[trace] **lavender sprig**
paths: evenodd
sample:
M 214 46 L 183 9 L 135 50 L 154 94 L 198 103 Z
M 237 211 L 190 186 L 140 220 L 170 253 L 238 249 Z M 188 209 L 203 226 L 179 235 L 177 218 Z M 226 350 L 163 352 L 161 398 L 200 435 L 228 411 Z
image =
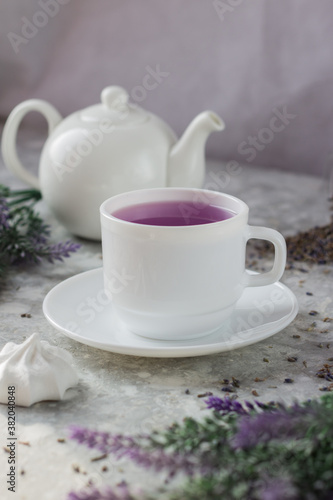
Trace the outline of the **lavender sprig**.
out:
M 210 396 L 205 402 L 208 409 L 213 409 L 216 411 L 221 413 L 221 415 L 226 415 L 233 412 L 239 415 L 245 415 L 248 413 L 238 401 L 232 400 L 227 397 L 223 399 L 215 396 Z
M 234 413 L 239 417 L 237 427 L 237 432 L 233 438 L 233 448 L 246 448 L 277 439 L 281 440 L 293 437 L 296 439 L 304 434 L 308 425 L 308 419 L 313 416 L 313 410 L 303 407 L 296 403 L 292 407 L 287 409 L 283 404 L 270 404 L 266 405 L 258 401 L 252 403 L 245 401 L 246 409 L 237 401 L 226 398 L 222 399 L 218 397 L 212 396 L 205 402 L 208 409 L 213 409 L 218 412 L 223 416 Z M 258 414 L 258 409 L 264 410 Z
M 80 244 L 69 241 L 64 242 L 66 243 L 59 242 L 61 243 L 55 244 L 50 246 L 42 247 L 40 251 L 41 254 L 45 253 L 49 262 L 52 263 L 56 260 L 63 261 L 63 257 L 64 258 L 70 257 L 70 254 L 77 251 L 81 246 Z
M 308 427 L 310 418 L 313 418 L 313 411 L 305 409 L 296 404 L 291 410 L 281 409 L 270 412 L 265 411 L 256 415 L 251 418 L 241 418 L 238 423 L 237 432 L 233 440 L 233 446 L 235 449 L 240 448 L 250 448 L 262 443 L 267 443 L 277 439 L 280 441 L 290 438 L 297 439 L 305 433 Z
M 227 415 L 231 413 L 235 413 L 238 415 L 248 415 L 249 411 L 255 411 L 259 408 L 263 410 L 269 410 L 276 409 L 277 406 L 281 406 L 274 403 L 269 404 L 265 404 L 259 401 L 255 401 L 253 405 L 250 401 L 245 401 L 244 404 L 246 408 L 240 403 L 227 397 L 222 399 L 216 396 L 210 396 L 207 400 L 203 401 L 206 403 L 208 409 L 212 409 L 219 413 L 223 416 Z
M 307 401 L 301 404 L 296 403 L 290 407 L 275 403 L 263 404 L 258 401 L 241 404 L 228 398 L 210 397 L 205 404 L 215 411 L 210 416 L 200 421 L 188 417 L 180 424 L 176 423 L 164 431 L 155 432 L 150 435 L 131 436 L 113 435 L 80 428 L 72 428 L 72 437 L 77 441 L 106 453 L 112 453 L 117 457 L 128 457 L 141 466 L 156 471 L 167 469 L 173 476 L 178 468 L 190 476 L 181 489 L 172 491 L 168 498 L 175 500 L 219 500 L 223 498 L 230 500 L 317 500 L 333 500 L 333 395 L 327 395 L 316 401 Z M 107 496 L 103 497 L 101 492 L 94 492 L 95 496 L 73 496 L 67 500 L 118 500 L 115 490 L 110 490 Z M 136 495 L 129 496 L 126 500 L 139 499 Z M 142 497 L 147 500 L 157 497 L 148 495 Z
M 281 477 L 277 478 L 267 478 L 264 485 L 262 487 L 258 487 L 258 491 L 260 500 L 296 500 L 300 497 L 297 496 L 297 490 L 293 484 L 291 478 L 285 477 Z
M 49 245 L 48 239 L 50 232 L 50 228 L 40 217 L 34 210 L 34 205 L 41 197 L 40 191 L 34 190 L 26 190 L 12 191 L 6 186 L 0 185 L 0 278 L 4 276 L 11 266 L 21 263 L 38 264 L 44 258 L 52 263 L 57 260 L 61 261 L 80 248 L 79 244 L 68 241 L 61 243 Z
M 173 477 L 178 471 L 183 471 L 188 475 L 192 475 L 195 467 L 194 463 L 186 455 L 179 453 L 167 453 L 161 449 L 152 449 L 152 444 L 149 436 L 141 435 L 135 439 L 129 436 L 119 434 L 113 435 L 109 433 L 94 431 L 73 425 L 70 429 L 70 438 L 91 448 L 99 450 L 103 454 L 112 454 L 117 458 L 128 457 L 134 462 L 143 467 L 148 469 L 152 469 L 158 472 L 165 470 L 169 470 L 169 477 Z
M 121 483 L 115 488 L 106 487 L 102 489 L 92 488 L 91 489 L 79 492 L 70 492 L 68 496 L 67 495 L 67 500 L 134 500 L 134 497 L 131 493 L 126 483 Z M 135 494 L 135 499 L 138 500 L 138 493 Z

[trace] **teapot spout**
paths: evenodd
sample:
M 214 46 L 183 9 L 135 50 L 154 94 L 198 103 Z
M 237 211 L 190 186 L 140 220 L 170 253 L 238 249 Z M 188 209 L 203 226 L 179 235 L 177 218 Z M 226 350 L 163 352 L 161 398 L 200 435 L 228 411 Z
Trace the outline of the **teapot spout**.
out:
M 218 115 L 211 111 L 206 111 L 199 114 L 189 125 L 179 140 L 172 148 L 170 154 L 168 168 L 168 178 L 167 185 L 170 187 L 186 187 L 201 188 L 203 183 L 205 174 L 205 142 L 212 131 L 221 131 L 226 127 L 223 121 Z

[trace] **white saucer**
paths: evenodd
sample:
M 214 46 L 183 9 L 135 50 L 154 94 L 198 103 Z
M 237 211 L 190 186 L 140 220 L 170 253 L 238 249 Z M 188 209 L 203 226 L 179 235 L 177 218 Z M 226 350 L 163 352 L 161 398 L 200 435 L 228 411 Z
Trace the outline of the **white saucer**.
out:
M 298 311 L 297 301 L 293 293 L 284 285 L 278 282 L 272 285 L 246 289 L 238 303 L 229 321 L 211 334 L 197 339 L 181 341 L 168 341 L 154 340 L 138 336 L 130 332 L 114 315 L 112 311 L 112 305 L 103 291 L 103 275 L 101 268 L 79 274 L 64 281 L 53 288 L 44 299 L 43 311 L 48 321 L 65 335 L 81 343 L 111 352 L 131 355 L 151 357 L 182 357 L 199 356 L 231 350 L 247 346 L 267 338 L 280 331 L 292 322 Z

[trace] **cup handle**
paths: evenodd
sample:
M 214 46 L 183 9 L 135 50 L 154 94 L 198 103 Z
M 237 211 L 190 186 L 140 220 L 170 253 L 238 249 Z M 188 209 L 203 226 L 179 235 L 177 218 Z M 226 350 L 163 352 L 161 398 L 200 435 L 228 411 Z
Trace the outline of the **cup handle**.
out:
M 250 287 L 255 287 L 273 284 L 281 278 L 285 269 L 287 252 L 285 239 L 283 237 L 280 233 L 273 229 L 255 226 L 247 226 L 248 231 L 246 237 L 246 241 L 253 238 L 256 239 L 267 240 L 273 243 L 275 250 L 275 258 L 273 266 L 269 272 L 253 275 L 245 270 L 244 276 L 245 278 L 245 286 Z

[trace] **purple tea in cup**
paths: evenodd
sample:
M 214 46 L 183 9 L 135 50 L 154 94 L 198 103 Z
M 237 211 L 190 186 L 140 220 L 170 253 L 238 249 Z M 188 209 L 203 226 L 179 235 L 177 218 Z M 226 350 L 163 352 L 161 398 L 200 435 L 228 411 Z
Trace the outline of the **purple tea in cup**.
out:
M 179 226 L 198 225 L 212 223 L 222 221 L 234 217 L 234 213 L 222 207 L 210 204 L 198 204 L 187 201 L 162 201 L 158 202 L 151 202 L 132 205 L 120 209 L 110 214 L 121 220 L 138 224 L 161 226 Z

